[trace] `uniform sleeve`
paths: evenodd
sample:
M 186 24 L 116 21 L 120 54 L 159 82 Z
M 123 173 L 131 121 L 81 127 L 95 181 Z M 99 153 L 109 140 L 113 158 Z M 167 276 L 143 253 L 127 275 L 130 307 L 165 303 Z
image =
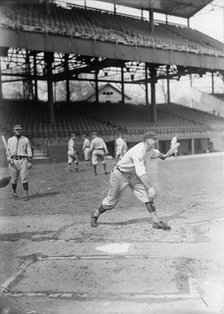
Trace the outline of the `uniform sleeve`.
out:
M 134 164 L 136 173 L 139 178 L 144 175 L 147 174 L 146 171 L 146 170 L 143 158 L 140 154 L 137 154 L 132 157 Z
M 152 159 L 160 158 L 161 154 L 161 152 L 159 150 L 155 149 L 154 150 L 152 155 Z
M 11 154 L 11 151 L 10 151 L 10 143 L 9 143 L 9 140 L 7 141 L 7 148 L 8 148 L 8 151 L 6 151 L 6 157 L 10 157 Z M 8 152 L 10 153 L 8 154 Z M 10 154 L 10 155 L 9 154 Z
M 27 155 L 28 157 L 32 157 L 33 154 L 32 153 L 31 145 L 29 139 L 27 141 Z
M 85 139 L 83 143 L 82 150 L 84 150 L 86 145 Z

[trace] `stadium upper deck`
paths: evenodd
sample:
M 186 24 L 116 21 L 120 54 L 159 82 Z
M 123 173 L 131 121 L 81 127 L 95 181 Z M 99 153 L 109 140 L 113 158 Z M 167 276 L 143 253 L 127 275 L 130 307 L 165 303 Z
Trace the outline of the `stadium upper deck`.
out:
M 98 1 L 114 3 L 115 5 L 119 5 L 136 8 L 137 9 L 148 10 L 152 10 L 155 12 L 161 13 L 169 15 L 177 16 L 185 18 L 190 18 L 208 4 L 214 0 L 202 0 L 198 1 L 190 0 L 183 0 L 179 1 L 175 0 L 162 0 L 158 1 L 140 0 L 136 1 L 130 0 L 96 0 Z
M 198 31 L 186 27 L 164 24 L 155 24 L 154 28 L 154 32 L 150 31 L 149 22 L 137 19 L 98 11 L 89 10 L 82 8 L 75 7 L 68 9 L 52 4 L 48 12 L 46 12 L 44 4 L 28 4 L 24 5 L 19 3 L 12 8 L 3 4 L 0 7 L 0 26 L 10 29 L 19 30 L 23 30 L 51 34 L 67 36 L 75 38 L 92 39 L 96 41 L 109 42 L 133 46 L 154 48 L 168 50 L 215 56 L 224 56 L 224 44 Z

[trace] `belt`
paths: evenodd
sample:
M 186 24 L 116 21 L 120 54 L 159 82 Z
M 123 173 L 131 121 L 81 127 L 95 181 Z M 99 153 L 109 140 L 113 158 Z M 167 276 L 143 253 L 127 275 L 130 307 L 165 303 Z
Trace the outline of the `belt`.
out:
M 104 152 L 104 148 L 96 148 L 93 150 L 103 150 Z
M 27 157 L 28 156 L 12 156 L 11 158 L 16 160 L 20 160 Z
M 124 174 L 124 172 L 120 170 L 119 166 L 116 166 L 115 169 L 117 169 L 120 173 Z

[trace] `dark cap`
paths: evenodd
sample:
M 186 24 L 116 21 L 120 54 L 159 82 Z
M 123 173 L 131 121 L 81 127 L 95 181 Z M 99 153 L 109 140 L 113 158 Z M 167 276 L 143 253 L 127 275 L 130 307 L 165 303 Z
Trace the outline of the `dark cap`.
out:
M 147 139 L 152 139 L 157 140 L 158 138 L 157 134 L 156 133 L 152 131 L 147 131 L 149 132 L 145 132 L 143 135 L 143 141 L 145 141 Z
M 14 126 L 14 130 L 17 129 L 21 129 L 22 131 L 22 127 L 21 124 L 17 124 Z

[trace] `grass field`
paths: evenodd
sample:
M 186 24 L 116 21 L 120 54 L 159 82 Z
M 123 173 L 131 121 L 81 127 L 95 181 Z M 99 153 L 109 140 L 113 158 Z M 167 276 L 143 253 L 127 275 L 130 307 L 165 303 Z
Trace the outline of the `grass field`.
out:
M 34 165 L 30 173 L 30 201 L 23 201 L 23 191 L 20 183 L 18 190 L 19 198 L 14 201 L 10 185 L 0 190 L 0 228 L 1 268 L 0 281 L 2 286 L 27 260 L 32 262 L 7 287 L 2 293 L 3 301 L 17 313 L 58 313 L 164 313 L 164 309 L 178 313 L 202 313 L 207 312 L 221 313 L 224 308 L 220 293 L 224 292 L 223 286 L 224 268 L 223 262 L 224 200 L 224 154 L 209 154 L 198 156 L 176 158 L 165 161 L 152 161 L 149 171 L 151 180 L 157 192 L 156 204 L 158 215 L 172 226 L 170 233 L 152 229 L 150 215 L 128 188 L 117 206 L 100 217 L 98 228 L 90 228 L 90 215 L 106 195 L 109 184 L 109 175 L 104 175 L 102 165 L 98 166 L 98 175 L 94 176 L 92 168 L 87 168 L 84 162 L 80 163 L 79 172 L 68 173 L 66 163 L 54 164 Z M 202 292 L 195 292 L 192 286 L 191 277 Z M 108 170 L 114 169 L 115 161 L 108 160 Z M 7 174 L 7 169 L 3 168 L 0 175 Z M 49 297 L 50 292 L 53 298 Z

